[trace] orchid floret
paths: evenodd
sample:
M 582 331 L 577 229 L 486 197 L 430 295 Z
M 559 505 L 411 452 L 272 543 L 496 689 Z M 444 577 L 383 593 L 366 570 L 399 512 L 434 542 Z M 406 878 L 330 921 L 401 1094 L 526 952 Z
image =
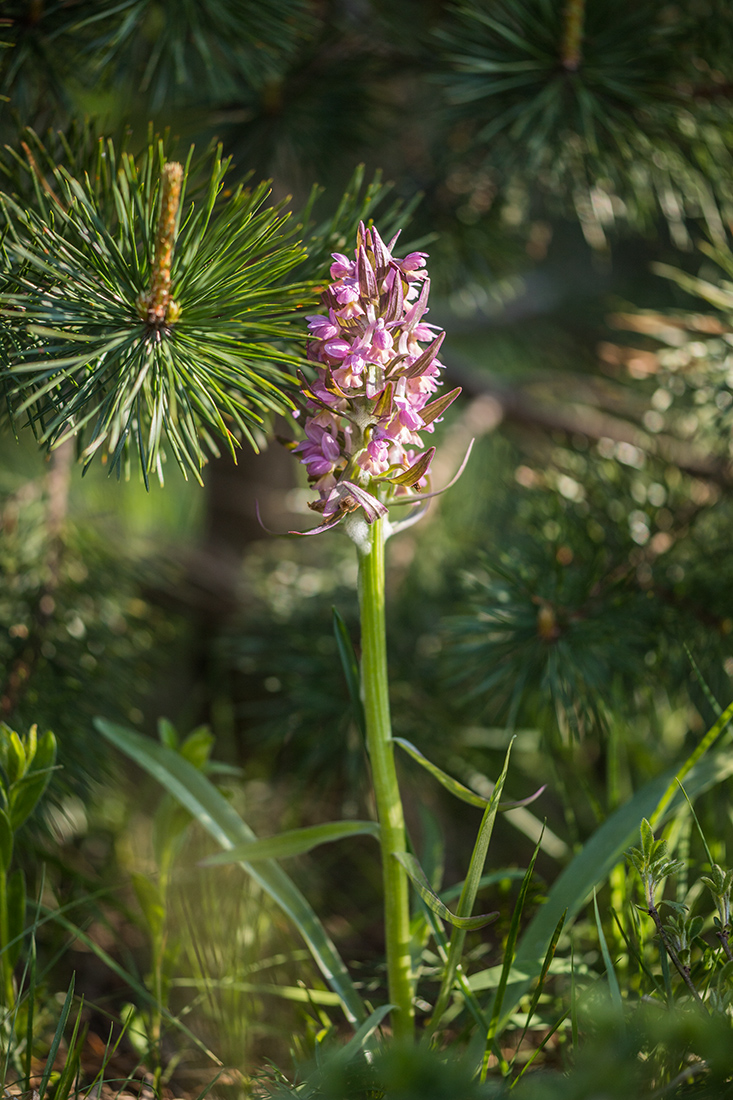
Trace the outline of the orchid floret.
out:
M 353 260 L 341 253 L 332 253 L 331 282 L 322 294 L 323 313 L 308 316 L 308 355 L 317 376 L 311 381 L 302 380 L 302 421 L 306 439 L 294 448 L 319 498 L 308 505 L 323 516 L 325 524 L 315 530 L 330 529 L 351 513 L 360 512 L 369 524 L 386 513 L 388 504 L 408 495 L 419 501 L 420 490 L 429 488 L 428 474 L 434 448 L 425 449 L 420 433 L 434 431 L 434 422 L 460 391 L 456 390 L 438 402 L 431 399 L 439 385 L 441 365 L 437 357 L 444 334 L 439 327 L 424 320 L 430 288 L 425 252 L 412 252 L 400 260 L 392 255 L 398 234 L 386 245 L 375 228 L 360 223 Z

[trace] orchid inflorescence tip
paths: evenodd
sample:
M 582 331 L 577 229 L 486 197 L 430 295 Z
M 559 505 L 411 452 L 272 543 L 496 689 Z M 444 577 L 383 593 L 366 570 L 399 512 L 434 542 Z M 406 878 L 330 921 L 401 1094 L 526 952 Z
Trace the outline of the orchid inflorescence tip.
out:
M 359 511 L 369 525 L 386 514 L 390 503 L 418 503 L 435 494 L 420 492 L 429 487 L 429 471 L 436 448 L 425 448 L 420 433 L 429 431 L 459 394 L 460 387 L 436 399 L 442 365 L 438 357 L 445 333 L 424 320 L 430 287 L 425 252 L 412 252 L 400 260 L 392 254 L 399 234 L 385 245 L 375 227 L 366 228 L 361 222 L 353 261 L 341 253 L 334 253 L 330 273 L 333 281 L 322 292 L 323 313 L 306 317 L 310 334 L 306 354 L 316 373 L 312 381 L 300 374 L 301 406 L 293 415 L 302 420 L 305 439 L 291 449 L 298 455 L 319 498 L 308 506 L 322 515 L 324 523 L 306 533 L 315 534 L 339 524 L 347 515 Z

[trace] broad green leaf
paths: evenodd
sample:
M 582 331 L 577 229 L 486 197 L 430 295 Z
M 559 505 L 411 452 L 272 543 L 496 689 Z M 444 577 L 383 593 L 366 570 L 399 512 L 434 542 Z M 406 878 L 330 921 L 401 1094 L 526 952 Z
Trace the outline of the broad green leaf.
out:
M 636 839 L 642 818 L 651 818 L 668 789 L 674 774 L 669 771 L 646 783 L 631 799 L 612 814 L 594 833 L 553 884 L 545 901 L 531 921 L 519 942 L 498 1030 L 502 1029 L 531 983 L 540 973 L 541 964 L 560 916 L 567 909 L 566 930 L 576 917 L 595 887 L 603 883 L 630 843 Z M 721 750 L 699 762 L 688 772 L 685 789 L 691 799 L 733 774 L 733 752 Z M 676 794 L 666 808 L 666 817 L 682 799 L 676 786 Z
M 176 728 L 168 718 L 160 717 L 157 724 L 158 735 L 161 743 L 174 750 L 178 749 L 180 740 Z
M 8 782 L 11 786 L 23 773 L 26 761 L 24 748 L 17 733 L 5 723 L 0 723 L 0 735 L 2 739 L 2 757 Z
M 32 760 L 30 761 L 29 768 L 30 772 L 45 772 L 50 769 L 54 768 L 56 762 L 57 746 L 56 738 L 52 731 L 48 730 L 37 740 Z
M 340 658 L 353 708 L 355 720 L 363 737 L 366 738 L 366 722 L 363 704 L 360 693 L 360 672 L 359 665 L 346 624 L 334 606 L 333 611 L 333 627 Z
M 9 814 L 13 830 L 17 831 L 32 813 L 43 795 L 53 772 L 53 768 L 49 768 L 44 771 L 31 771 L 13 785 L 9 799 Z
M 214 744 L 214 736 L 206 726 L 201 726 L 189 734 L 180 746 L 179 753 L 188 760 L 199 770 L 204 770 L 207 763 Z
M 418 893 L 427 906 L 438 916 L 449 922 L 456 927 L 465 930 L 474 930 L 485 926 L 497 918 L 500 913 L 481 914 L 474 917 L 462 917 L 452 913 L 432 890 L 425 875 L 416 858 L 408 853 L 393 853 L 394 858 L 402 865 Z
M 274 836 L 255 840 L 207 858 L 200 862 L 202 866 L 211 866 L 243 861 L 286 858 L 306 853 L 323 844 L 358 835 L 370 835 L 378 839 L 380 835 L 379 824 L 371 821 L 340 821 L 286 831 Z
M 7 875 L 10 865 L 12 857 L 14 836 L 8 815 L 5 811 L 0 808 L 0 874 Z
M 16 831 L 27 819 L 33 811 L 43 795 L 49 782 L 55 766 L 57 746 L 55 735 L 48 730 L 36 743 L 32 758 L 28 751 L 28 768 L 24 775 L 12 786 L 9 796 L 9 811 L 12 828 Z
M 132 731 L 98 717 L 94 725 L 108 740 L 147 771 L 186 808 L 223 849 L 229 850 L 258 838 L 214 785 L 187 761 L 170 749 Z M 284 871 L 273 861 L 262 860 L 252 864 L 242 861 L 242 867 L 284 911 L 299 931 L 329 985 L 340 995 L 344 1012 L 350 1022 L 362 1022 L 366 1016 L 364 1005 L 333 942 L 308 902 Z
M 400 737 L 395 737 L 391 740 L 396 744 L 435 778 L 442 786 L 459 799 L 473 806 L 483 809 L 487 806 L 488 800 L 477 794 L 449 775 L 425 757 L 419 749 L 407 740 Z

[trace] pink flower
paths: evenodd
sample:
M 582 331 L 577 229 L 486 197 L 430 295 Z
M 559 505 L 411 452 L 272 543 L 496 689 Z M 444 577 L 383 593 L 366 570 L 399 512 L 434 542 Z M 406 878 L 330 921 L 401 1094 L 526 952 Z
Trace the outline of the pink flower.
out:
M 398 234 L 386 246 L 376 229 L 360 224 L 353 261 L 342 253 L 334 253 L 330 270 L 332 281 L 322 295 L 325 313 L 306 317 L 310 334 L 307 353 L 317 376 L 303 387 L 305 439 L 294 448 L 320 497 L 310 505 L 323 515 L 325 523 L 315 531 L 333 526 L 349 513 L 360 509 L 369 523 L 387 512 L 387 503 L 428 484 L 427 476 L 434 448 L 424 451 L 420 432 L 432 432 L 437 413 L 448 407 L 446 403 L 426 409 L 439 384 L 441 329 L 424 321 L 430 287 L 424 252 L 413 252 L 399 260 L 392 256 Z

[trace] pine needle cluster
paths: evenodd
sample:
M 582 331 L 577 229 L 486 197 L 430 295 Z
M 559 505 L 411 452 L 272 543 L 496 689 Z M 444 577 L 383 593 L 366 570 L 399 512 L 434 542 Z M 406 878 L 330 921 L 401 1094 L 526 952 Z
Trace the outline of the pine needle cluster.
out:
M 151 143 L 140 158 L 117 152 L 112 141 L 99 142 L 95 169 L 76 178 L 61 166 L 36 180 L 37 201 L 29 208 L 10 192 L 0 196 L 5 232 L 3 313 L 14 344 L 3 375 L 9 409 L 15 421 L 25 416 L 40 440 L 50 448 L 73 435 L 86 465 L 99 453 L 116 469 L 136 451 L 145 477 L 153 470 L 163 479 L 164 444 L 184 472 L 198 477 L 208 454 L 218 452 L 219 443 L 234 453 L 243 438 L 256 445 L 253 431 L 266 415 L 290 409 L 284 366 L 299 361 L 282 343 L 295 335 L 293 319 L 308 292 L 304 284 L 288 283 L 288 275 L 305 257 L 305 249 L 293 241 L 282 204 L 267 207 L 268 185 L 224 189 L 228 163 L 217 150 L 207 158 L 206 173 L 188 157 L 185 166 L 168 160 L 162 143 Z M 191 198 L 186 192 L 189 176 L 204 180 Z

